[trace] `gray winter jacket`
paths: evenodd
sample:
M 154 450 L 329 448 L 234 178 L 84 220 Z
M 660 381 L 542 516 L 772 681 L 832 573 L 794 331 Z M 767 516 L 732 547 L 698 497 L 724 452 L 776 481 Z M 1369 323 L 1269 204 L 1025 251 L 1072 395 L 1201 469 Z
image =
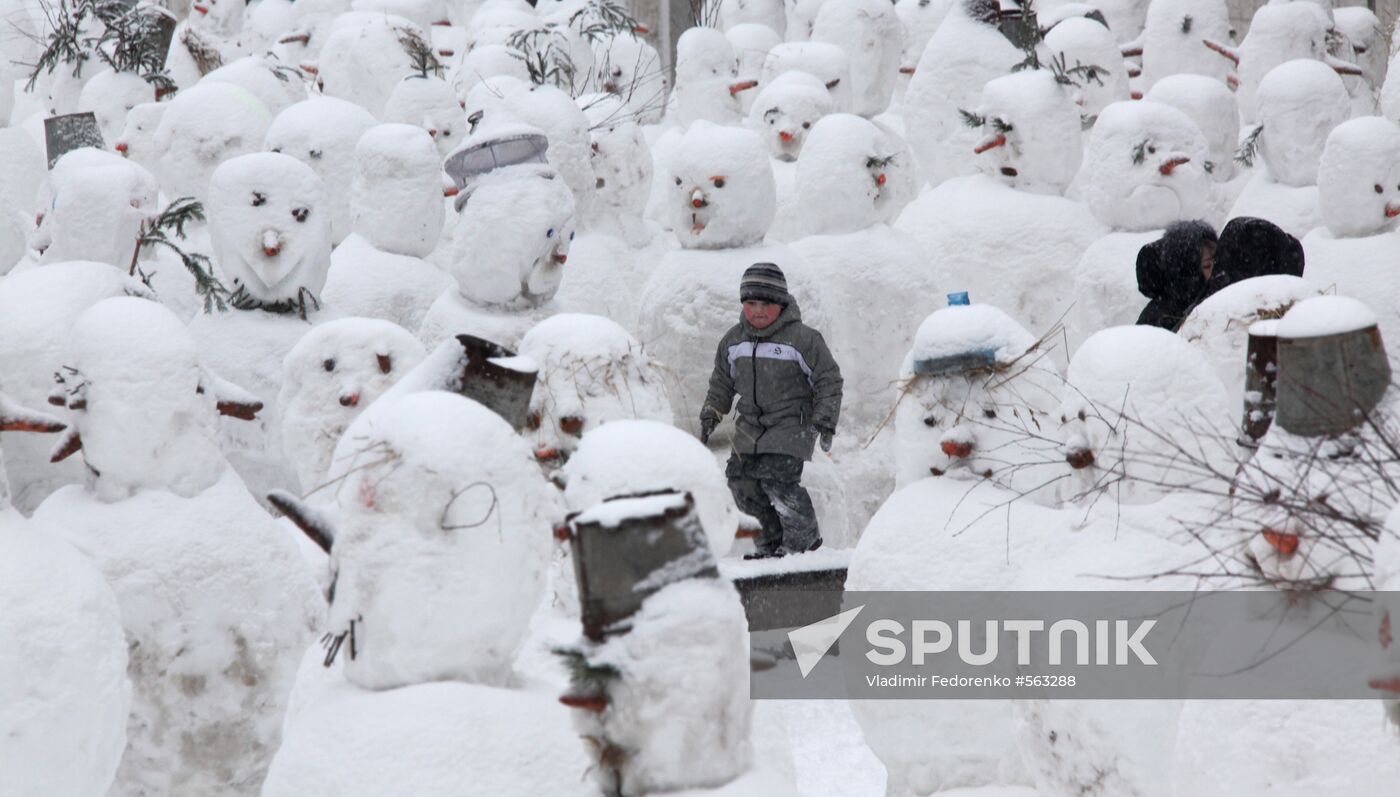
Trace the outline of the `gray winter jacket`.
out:
M 839 368 L 820 333 L 802 323 L 799 306 L 792 300 L 775 322 L 764 330 L 756 330 L 743 318 L 723 336 L 717 348 L 715 364 L 701 418 L 718 420 L 728 413 L 737 393 L 738 401 L 734 450 L 740 454 L 776 453 L 810 460 L 818 429 L 836 430 L 841 405 L 843 381 Z

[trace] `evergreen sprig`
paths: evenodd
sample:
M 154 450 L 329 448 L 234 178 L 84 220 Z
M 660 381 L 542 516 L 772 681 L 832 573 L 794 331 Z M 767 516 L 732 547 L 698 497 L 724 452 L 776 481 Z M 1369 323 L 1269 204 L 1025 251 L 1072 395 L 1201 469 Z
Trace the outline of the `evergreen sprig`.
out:
M 552 652 L 560 658 L 570 678 L 571 690 L 577 695 L 594 696 L 604 694 L 608 686 L 620 677 L 620 671 L 613 665 L 591 663 L 584 652 L 575 648 L 563 647 L 552 648 Z
M 205 215 L 202 203 L 190 197 L 182 197 L 172 201 L 159 216 L 143 225 L 132 257 L 129 274 L 136 276 L 138 272 L 137 263 L 143 247 L 162 246 L 174 252 L 194 278 L 196 293 L 203 298 L 203 311 L 210 314 L 215 308 L 222 313 L 228 310 L 229 291 L 213 274 L 212 264 L 208 257 L 199 253 L 185 251 L 176 241 L 183 241 L 186 237 L 186 224 L 205 221 Z
M 1190 34 L 1193 24 L 1193 17 L 1190 15 L 1185 15 L 1182 21 L 1181 30 L 1183 34 Z
M 569 27 L 578 33 L 591 43 L 596 43 L 623 33 L 634 34 L 638 26 L 638 22 L 623 5 L 612 0 L 591 0 L 587 4 L 571 15 L 568 20 Z
M 1234 157 L 1235 161 L 1246 167 L 1253 167 L 1256 161 L 1261 134 L 1264 128 L 1263 124 L 1259 124 L 1249 133 L 1241 143 Z
M 129 72 L 143 77 L 162 94 L 175 88 L 174 84 L 165 70 L 165 54 L 161 32 L 173 23 L 167 12 L 154 6 L 130 5 L 122 0 L 59 0 L 57 6 L 43 4 L 50 26 L 47 45 L 34 65 L 25 88 L 31 91 L 41 75 L 55 72 L 60 65 L 72 64 L 74 77 L 80 77 L 84 65 L 95 58 L 118 72 Z
M 419 76 L 425 78 L 431 75 L 439 77 L 443 77 L 443 67 L 436 55 L 430 43 L 416 30 L 412 28 L 396 28 L 399 43 L 409 57 L 412 67 Z
M 965 126 L 975 128 L 984 127 L 987 123 L 986 117 L 964 109 L 959 109 L 958 113 Z

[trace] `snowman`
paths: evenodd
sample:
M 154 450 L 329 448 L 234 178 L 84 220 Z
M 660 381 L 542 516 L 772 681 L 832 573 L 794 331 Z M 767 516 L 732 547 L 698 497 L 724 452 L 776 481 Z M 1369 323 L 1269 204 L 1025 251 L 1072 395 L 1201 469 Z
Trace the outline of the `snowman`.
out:
M 385 105 L 383 118 L 386 122 L 418 125 L 427 131 L 436 143 L 440 155 L 443 159 L 458 146 L 465 136 L 467 125 L 463 111 L 450 85 L 441 78 L 426 74 L 404 77 L 391 91 Z
M 673 377 L 671 401 L 679 426 L 698 432 L 698 420 L 713 362 L 710 357 L 696 357 L 697 352 L 710 352 L 738 316 L 737 290 L 743 271 L 756 262 L 773 262 L 783 269 L 810 325 L 820 329 L 824 324 L 816 281 L 808 277 L 799 256 L 785 246 L 764 242 L 775 213 L 775 188 L 766 149 L 755 132 L 701 122 L 691 126 L 672 149 L 657 178 L 665 221 L 683 247 L 665 254 L 641 291 L 640 339 Z
M 165 110 L 172 105 L 168 102 L 140 104 L 132 108 L 127 114 L 120 132 L 114 139 L 113 149 L 120 154 L 154 173 L 159 171 L 161 152 L 155 145 L 155 134 Z
M 284 412 L 281 436 L 283 454 L 294 464 L 302 492 L 310 492 L 326 483 L 335 446 L 354 419 L 426 355 L 422 345 L 405 329 L 386 320 L 354 317 L 325 322 L 303 336 L 287 355 L 283 365 L 283 383 L 277 402 Z
M 127 677 L 127 647 L 116 600 L 100 571 L 63 540 L 63 528 L 26 520 L 10 504 L 4 466 L 0 460 L 0 544 L 6 552 L 0 559 L 0 599 L 7 608 L 0 622 L 0 750 L 0 765 L 6 773 L 7 788 L 18 794 L 66 793 L 79 794 L 107 793 L 123 753 L 131 690 Z M 0 431 L 53 433 L 65 429 L 59 419 L 24 408 L 0 395 Z
M 390 321 L 410 330 L 418 329 L 432 302 L 452 284 L 451 277 L 427 260 L 439 243 L 444 218 L 442 176 L 438 152 L 431 137 L 419 127 L 400 123 L 374 126 L 359 138 L 355 148 L 350 205 L 353 232 L 332 253 L 323 295 L 328 303 L 345 313 Z
M 331 218 L 323 184 L 309 167 L 287 154 L 263 152 L 232 158 L 217 169 L 209 185 L 209 223 L 217 271 L 231 292 L 232 312 L 198 316 L 190 326 L 205 362 L 258 397 L 265 406 L 256 422 L 242 425 L 224 424 L 223 439 L 233 464 L 258 495 L 275 486 L 294 484 L 295 476 L 282 453 L 279 434 L 280 414 L 276 401 L 282 382 L 281 362 L 311 325 L 329 315 L 319 298 L 329 264 Z
M 354 174 L 355 147 L 362 134 L 376 124 L 374 117 L 361 107 L 333 97 L 317 96 L 292 105 L 277 115 L 268 129 L 264 143 L 265 149 L 289 155 L 311 167 L 326 187 L 332 215 L 332 242 L 338 246 L 351 232 L 351 181 Z
M 889 227 L 916 192 L 913 156 L 901 138 L 872 122 L 850 114 L 835 114 L 824 117 L 811 129 L 796 168 L 797 208 L 806 236 L 790 244 L 803 262 L 803 272 L 833 294 L 848 297 L 842 312 L 825 329 L 846 379 L 845 426 L 853 433 L 842 436 L 858 444 L 872 435 L 887 411 L 885 400 L 899 372 L 899 363 L 910 342 L 909 334 L 925 311 L 917 298 L 937 295 L 936 276 L 918 242 L 906 232 Z
M 997 308 L 984 304 L 946 307 L 930 315 L 921 323 L 900 369 L 899 397 L 894 416 L 896 488 L 953 471 L 986 479 L 1027 494 L 1060 473 L 1058 442 L 1050 436 L 1060 404 L 1062 377 L 1034 336 Z
M 719 7 L 719 27 L 726 32 L 741 25 L 750 24 L 765 26 L 779 36 L 779 42 L 786 32 L 786 15 L 784 4 L 775 0 L 721 0 Z
M 1318 171 L 1318 195 L 1323 225 L 1303 238 L 1308 278 L 1320 286 L 1335 285 L 1338 295 L 1363 297 L 1373 307 L 1387 307 L 1400 297 L 1400 282 L 1375 267 L 1400 253 L 1400 235 L 1396 235 L 1394 219 L 1400 214 L 1400 128 L 1383 117 L 1362 117 L 1341 123 L 1328 135 Z M 1380 313 L 1380 333 L 1392 340 L 1400 340 L 1400 326 L 1390 313 Z
M 902 24 L 891 3 L 880 0 L 828 0 L 822 4 L 815 20 L 811 41 L 834 44 L 842 48 L 849 59 L 852 83 L 850 89 L 852 99 L 851 112 L 868 118 L 883 113 L 889 106 L 898 76 L 904 36 Z
M 290 106 L 307 99 L 308 95 L 302 73 L 282 63 L 274 57 L 270 56 L 249 56 L 230 62 L 206 74 L 201 83 L 226 82 L 243 88 L 263 102 L 271 115 L 275 117 Z
M 805 72 L 818 78 L 828 90 L 833 104 L 833 110 L 847 112 L 853 105 L 851 94 L 851 68 L 849 56 L 839 46 L 823 42 L 788 42 L 772 48 L 765 59 L 760 85 L 767 86 L 779 76 L 791 71 Z
M 58 445 L 60 454 L 79 451 L 88 472 L 87 486 L 70 485 L 49 496 L 35 513 L 36 521 L 59 524 L 67 538 L 97 565 L 116 594 L 131 653 L 127 671 L 134 689 L 125 750 L 114 787 L 118 792 L 199 793 L 226 790 L 255 792 L 278 740 L 283 713 L 301 652 L 310 641 L 321 602 L 293 541 L 264 515 L 218 450 L 216 418 L 219 382 L 201 367 L 195 343 L 175 316 L 155 302 L 123 296 L 93 304 L 73 325 L 54 398 L 68 409 L 69 429 Z
M 1194 74 L 1207 76 L 1223 83 L 1229 81 L 1236 83 L 1231 62 L 1209 49 L 1214 44 L 1217 48 L 1230 42 L 1232 32 L 1229 11 L 1224 0 L 1158 0 L 1148 5 L 1144 28 L 1140 39 L 1125 49 L 1127 53 L 1140 52 L 1142 60 L 1141 86 L 1150 91 L 1160 79 L 1179 74 Z
M 1093 66 L 1096 79 L 1083 78 L 1077 81 L 1076 101 L 1087 124 L 1091 123 L 1105 106 L 1113 102 L 1130 99 L 1131 95 L 1128 70 L 1119 53 L 1119 47 L 1110 31 L 1099 21 L 1088 17 L 1072 16 L 1055 24 L 1044 34 L 1044 46 L 1049 53 L 1063 58 L 1067 69 L 1079 66 Z
M 573 196 L 575 212 L 583 219 L 589 216 L 596 197 L 596 176 L 591 167 L 590 123 L 588 117 L 568 93 L 550 85 L 519 85 L 506 91 L 504 95 L 504 110 L 524 124 L 537 128 L 545 134 L 549 144 L 546 154 L 547 162 L 568 187 Z M 468 110 L 473 107 L 469 101 Z
M 481 44 L 470 50 L 461 58 L 449 74 L 448 79 L 459 102 L 464 103 L 470 91 L 483 81 L 495 77 L 505 76 L 522 81 L 530 81 L 529 73 L 524 61 L 518 57 L 518 52 L 500 44 Z
M 946 16 L 953 4 L 951 0 L 896 0 L 895 11 L 905 28 L 905 39 L 900 61 L 900 78 L 897 85 L 897 93 L 901 96 L 914 72 L 924 49 Z
M 964 107 L 963 129 L 975 137 L 965 145 L 982 174 L 947 181 L 910 203 L 894 226 L 914 236 L 941 271 L 939 283 L 944 290 L 967 291 L 974 301 L 989 303 L 1020 319 L 1034 335 L 1046 335 L 1063 319 L 1072 293 L 1073 265 L 1103 230 L 1083 204 L 1062 197 L 1081 158 L 1079 113 L 1067 90 L 1045 70 L 1029 70 L 988 81 L 981 102 Z M 1038 276 L 1034 290 L 1017 276 L 1026 269 Z M 988 235 L 988 230 L 1017 230 L 1015 235 Z M 1103 126 L 1111 114 L 1106 110 L 1097 125 Z
M 121 134 L 127 114 L 136 106 L 157 101 L 157 92 L 152 84 L 136 73 L 109 69 L 96 73 L 84 86 L 79 98 L 77 111 L 93 111 L 104 141 L 115 141 Z
M 751 90 L 757 85 L 754 81 L 741 82 L 738 71 L 738 59 L 724 34 L 712 28 L 695 27 L 682 34 L 676 45 L 676 83 L 672 98 L 673 106 L 666 115 L 667 121 L 683 128 L 698 120 L 724 125 L 737 124 L 743 115 L 738 93 Z
M 781 36 L 772 29 L 763 25 L 751 23 L 745 23 L 726 28 L 725 35 L 733 48 L 739 60 L 739 83 L 753 82 L 757 88 L 762 76 L 762 70 L 770 50 L 782 43 Z M 741 91 L 739 95 L 741 115 L 747 115 L 757 95 L 756 89 Z
M 154 137 L 155 148 L 160 153 L 156 173 L 166 194 L 175 197 L 188 196 L 202 202 L 208 201 L 210 180 L 215 170 L 227 159 L 261 150 L 271 118 L 266 106 L 249 92 L 229 83 L 216 82 L 199 85 L 179 92 L 162 115 Z
M 62 155 L 50 173 L 42 218 L 31 239 L 31 248 L 40 253 L 38 263 L 52 263 L 79 260 L 103 262 L 126 271 L 133 263 L 138 237 L 159 212 L 159 192 L 155 178 L 144 168 L 115 154 L 90 148 L 81 148 Z
M 1296 237 L 1302 237 L 1320 225 L 1317 181 L 1319 161 L 1329 132 L 1350 117 L 1350 103 L 1343 82 L 1331 68 L 1313 59 L 1301 59 L 1280 64 L 1259 83 L 1256 99 L 1259 123 L 1248 132 L 1240 153 L 1246 160 L 1261 157 L 1266 168 L 1255 174 L 1231 208 L 1230 216 L 1254 216 L 1268 219 Z
M 226 61 L 232 61 L 241 54 L 242 46 L 239 40 L 247 6 L 231 0 L 200 0 L 189 5 L 190 14 L 176 26 L 165 62 L 166 68 L 177 86 L 183 89 L 191 88 L 205 75 L 216 69 Z
M 660 56 L 653 47 L 638 36 L 629 32 L 621 32 L 595 43 L 594 62 L 594 89 L 618 96 L 624 102 L 627 114 L 639 124 L 654 124 L 660 121 L 666 105 L 669 86 L 667 71 L 662 68 Z
M 81 262 L 53 263 L 15 273 L 0 279 L 0 341 L 0 390 L 22 406 L 44 406 L 53 387 L 53 376 L 63 363 L 67 336 L 77 317 L 94 304 L 106 298 L 129 296 L 153 297 L 147 287 L 108 263 Z M 0 433 L 6 456 L 13 503 L 20 512 L 30 513 L 56 488 L 84 480 L 85 470 L 75 458 L 50 465 L 54 441 L 35 435 Z
M 628 111 L 626 101 L 614 94 L 586 95 L 578 99 L 590 123 L 591 170 L 595 176 L 595 201 L 589 204 L 591 215 L 589 227 L 599 233 L 622 238 L 630 247 L 641 248 L 653 242 L 657 232 L 653 224 L 644 219 L 645 208 L 652 189 L 653 163 L 643 129 Z
M 786 163 L 796 162 L 809 131 L 818 120 L 834 111 L 834 104 L 829 92 L 819 79 L 805 72 L 789 71 L 776 76 L 760 90 L 749 112 L 749 126 L 762 136 L 773 159 Z
M 459 184 L 448 273 L 457 283 L 444 291 L 430 307 L 417 334 L 430 347 L 455 334 L 472 334 L 512 348 L 532 325 L 553 312 L 552 300 L 560 285 L 573 236 L 575 202 L 567 184 L 546 162 L 547 140 L 535 127 L 503 122 L 479 130 L 450 158 L 447 167 Z
M 420 72 L 418 65 L 423 59 L 433 58 L 427 36 L 417 25 L 400 16 L 364 14 L 338 23 L 323 45 L 316 63 L 317 83 L 323 94 L 353 102 L 377 117 L 383 117 L 390 94 L 403 78 Z
M 540 368 L 531 401 L 529 422 L 534 440 L 536 459 L 552 464 L 565 464 L 585 434 L 600 425 L 623 419 L 640 419 L 670 422 L 672 411 L 661 375 L 639 342 L 614 321 L 598 316 L 564 312 L 544 320 L 530 330 L 521 341 L 519 354 L 531 358 Z
M 903 98 L 903 111 L 909 138 L 913 144 L 921 173 L 933 187 L 952 177 L 972 174 L 977 171 L 973 149 L 978 145 L 979 135 L 963 123 L 958 112 L 974 106 L 984 85 L 994 78 L 1005 75 L 1026 56 L 997 29 L 999 13 L 996 3 L 989 0 L 960 0 L 949 12 L 921 55 Z
M 1080 193 L 1095 219 L 1111 230 L 1085 250 L 1077 265 L 1073 293 L 1076 302 L 1066 322 L 1071 347 L 1104 327 L 1134 322 L 1143 306 L 1134 270 L 1138 249 L 1161 236 L 1161 230 L 1176 220 L 1198 219 L 1207 212 L 1212 184 L 1204 165 L 1208 157 L 1207 143 L 1201 131 L 1189 117 L 1171 106 L 1144 101 L 1114 103 L 1103 110 L 1088 139 L 1083 168 L 1076 179 Z
M 1353 98 L 1353 115 L 1369 115 L 1379 113 L 1379 93 L 1384 83 L 1388 65 L 1387 38 L 1379 20 L 1374 12 L 1364 6 L 1333 9 L 1334 28 L 1350 43 L 1354 63 L 1359 67 L 1362 76 L 1348 78 L 1348 90 Z

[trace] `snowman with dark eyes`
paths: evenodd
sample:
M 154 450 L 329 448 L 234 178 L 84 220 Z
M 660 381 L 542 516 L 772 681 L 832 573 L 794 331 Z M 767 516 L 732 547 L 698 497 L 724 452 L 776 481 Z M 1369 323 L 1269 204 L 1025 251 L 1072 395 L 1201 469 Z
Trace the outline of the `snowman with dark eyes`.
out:
M 448 160 L 445 168 L 457 186 L 450 253 L 445 269 L 455 281 L 430 307 L 417 334 L 429 348 L 450 336 L 471 334 L 513 349 L 531 326 L 557 311 L 553 300 L 563 276 L 574 235 L 574 198 L 565 180 L 549 165 L 546 155 L 550 142 L 539 129 L 508 119 L 481 126 Z
M 322 180 L 306 164 L 286 154 L 266 152 L 231 158 L 216 169 L 209 184 L 208 214 L 216 275 L 227 290 L 228 311 L 200 314 L 189 325 L 207 366 L 252 393 L 265 407 L 253 422 L 233 421 L 223 424 L 221 444 L 233 465 L 255 495 L 297 485 L 294 471 L 282 451 L 278 399 L 283 380 L 282 361 L 312 325 L 336 316 L 319 299 L 330 263 L 332 216 Z

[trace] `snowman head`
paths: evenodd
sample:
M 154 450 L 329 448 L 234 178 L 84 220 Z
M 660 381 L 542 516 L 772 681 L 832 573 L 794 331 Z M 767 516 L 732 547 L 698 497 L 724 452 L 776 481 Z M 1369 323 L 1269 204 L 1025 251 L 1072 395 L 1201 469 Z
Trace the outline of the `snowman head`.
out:
M 1195 121 L 1207 138 L 1210 167 L 1208 171 L 1215 182 L 1229 182 L 1236 174 L 1235 157 L 1239 143 L 1240 129 L 1238 105 L 1233 92 L 1222 82 L 1204 75 L 1178 74 L 1166 77 L 1156 82 L 1146 96 L 1147 101 L 1158 102 L 1177 108 Z
M 852 86 L 850 60 L 841 46 L 825 42 L 789 41 L 774 47 L 769 51 L 764 63 L 762 84 L 767 85 L 779 75 L 789 71 L 801 71 L 816 76 L 829 91 L 835 111 L 848 111 L 853 107 L 851 98 Z
M 928 42 L 954 4 L 952 0 L 897 0 L 894 6 L 895 11 L 904 25 L 906 32 L 906 37 L 900 61 L 900 74 L 906 78 L 913 74 Z
M 762 241 L 776 214 L 776 188 L 767 153 L 760 139 L 751 131 L 699 121 L 691 125 L 671 154 L 665 174 L 666 207 L 672 228 L 683 247 L 709 249 L 748 246 Z
M 331 245 L 331 222 L 322 181 L 309 167 L 288 155 L 277 153 L 254 153 L 229 160 L 216 170 L 210 183 L 209 216 L 212 242 L 219 272 L 232 281 L 235 298 L 246 297 L 248 306 L 267 309 L 294 304 L 299 308 L 320 293 L 327 275 Z
M 291 156 L 309 166 L 325 184 L 332 214 L 332 234 L 334 243 L 343 240 L 351 231 L 350 195 L 356 145 L 361 135 L 376 124 L 375 118 L 362 108 L 344 100 L 318 96 L 296 103 L 277 115 L 268 130 L 265 142 L 266 150 Z
M 222 162 L 242 154 L 258 151 L 262 146 L 271 118 L 264 104 L 247 91 L 228 83 L 202 83 L 178 93 L 163 113 L 155 135 L 155 145 L 160 155 L 158 174 L 165 192 L 174 197 L 188 196 L 203 201 L 208 193 L 211 176 Z
M 62 155 L 49 175 L 41 221 L 30 244 L 41 253 L 41 261 L 46 263 L 82 260 L 101 262 L 124 268 L 129 265 L 144 223 L 152 221 L 159 213 L 159 193 L 155 177 L 139 165 L 114 154 L 91 148 L 81 148 Z
M 901 138 L 871 121 L 851 114 L 832 114 L 821 119 L 812 129 L 797 167 L 797 189 L 800 212 L 806 228 L 814 233 L 833 234 L 856 231 L 880 223 L 891 223 L 916 192 L 912 154 Z
M 725 35 L 735 52 L 739 62 L 739 77 L 741 83 L 754 83 L 756 87 L 761 79 L 763 66 L 768 52 L 782 41 L 781 37 L 771 28 L 764 24 L 752 23 L 741 23 L 725 29 Z M 756 96 L 756 91 L 746 90 L 739 93 L 741 103 L 746 111 Z
M 638 36 L 623 32 L 609 37 L 595 44 L 594 71 L 594 86 L 596 90 L 619 96 L 626 102 L 629 113 L 635 115 L 637 123 L 650 124 L 660 120 L 670 86 L 668 72 L 662 68 L 658 52 Z
M 728 92 L 732 97 L 739 92 L 734 89 L 739 80 L 737 56 L 725 35 L 716 29 L 707 27 L 694 27 L 685 31 L 677 42 L 676 61 L 676 83 L 698 87 L 702 85 L 711 85 Z
M 449 80 L 460 105 L 465 108 L 468 93 L 483 81 L 494 77 L 505 76 L 528 82 L 529 74 L 523 60 L 518 57 L 515 51 L 502 44 L 483 44 L 469 50 L 452 71 Z
M 1112 228 L 1125 231 L 1146 231 L 1165 227 L 1173 221 L 1203 216 L 1210 189 L 1210 178 L 1203 168 L 1208 155 L 1204 135 L 1191 119 L 1173 107 L 1147 101 L 1115 102 L 1102 111 L 1090 136 L 1080 176 L 1083 196 L 1097 220 Z
M 1362 117 L 1341 123 L 1328 135 L 1318 174 L 1319 205 L 1324 224 L 1337 237 L 1363 237 L 1377 234 L 1394 226 L 1394 220 L 1400 216 L 1400 128 L 1384 117 Z
M 412 75 L 401 80 L 391 91 L 382 118 L 387 122 L 417 125 L 425 129 L 434 140 L 442 158 L 458 146 L 465 137 L 467 127 L 464 112 L 449 84 L 439 77 Z
M 1012 187 L 1036 193 L 1062 195 L 1079 169 L 1082 151 L 1080 112 L 1061 84 L 1046 70 L 1027 70 L 991 80 L 983 89 L 981 102 L 976 112 L 965 116 L 965 120 L 979 128 L 982 136 L 974 150 L 981 171 Z
M 1202 455 L 1219 465 L 1219 457 L 1230 457 L 1233 437 L 1229 429 L 1234 419 L 1224 389 L 1204 356 L 1182 337 L 1152 326 L 1120 326 L 1102 330 L 1089 337 L 1074 354 L 1068 369 L 1059 418 L 1064 461 L 1072 473 L 1062 494 L 1067 498 L 1084 496 L 1111 485 L 1112 495 L 1125 502 L 1145 503 L 1157 500 L 1174 486 L 1199 483 L 1205 467 L 1180 454 L 1181 441 L 1200 440 Z
M 1351 116 L 1350 98 L 1342 80 L 1333 69 L 1314 59 L 1298 59 L 1281 64 L 1268 73 L 1260 83 L 1256 97 L 1259 122 L 1263 128 L 1259 140 L 1259 151 L 1273 178 L 1284 185 L 1298 187 L 1312 185 L 1318 181 L 1318 165 L 1328 133 Z
M 882 112 L 889 106 L 898 74 L 905 32 L 892 4 L 886 0 L 828 0 L 822 4 L 814 24 L 813 41 L 832 43 L 841 47 L 849 58 L 852 81 L 852 112 L 869 117 Z
M 120 500 L 141 489 L 166 489 L 188 498 L 217 481 L 226 463 L 218 447 L 216 397 L 200 367 L 196 346 L 181 320 L 159 303 L 142 298 L 120 297 L 101 300 L 78 317 L 71 331 L 67 355 L 57 375 L 58 388 L 51 399 L 67 406 L 73 445 L 79 445 L 90 474 L 90 483 L 102 500 Z
M 222 38 L 231 38 L 242 30 L 246 8 L 246 4 L 237 0 L 196 0 L 190 5 L 189 25 L 199 31 L 213 34 Z
M 588 95 L 580 99 L 590 122 L 591 155 L 590 162 L 596 181 L 596 190 L 602 204 L 614 210 L 640 217 L 649 198 L 653 174 L 653 164 L 644 133 L 621 97 L 612 94 Z
M 560 284 L 574 233 L 574 201 L 567 185 L 549 166 L 529 161 L 474 173 L 458 198 L 458 215 L 453 237 L 452 259 L 448 268 L 464 297 L 479 304 L 514 308 L 538 306 L 552 299 Z M 474 137 L 452 157 L 466 159 L 475 152 L 474 161 L 498 161 L 514 152 L 515 141 L 542 138 L 537 130 L 522 126 L 497 125 Z
M 799 71 L 789 71 L 777 76 L 760 91 L 750 109 L 749 126 L 758 131 L 767 145 L 770 155 L 779 160 L 791 162 L 797 160 L 809 130 L 821 118 L 833 112 L 834 106 L 831 96 L 823 83 L 813 75 Z
M 442 200 L 442 169 L 434 140 L 419 126 L 403 124 L 376 125 L 362 135 L 355 146 L 351 206 L 354 231 L 373 246 L 384 251 L 414 257 L 427 257 L 436 247 L 441 234 L 445 213 Z
M 120 133 L 114 140 L 114 150 L 123 157 L 128 158 L 153 172 L 158 172 L 160 160 L 160 152 L 155 144 L 156 132 L 165 111 L 172 104 L 167 102 L 150 102 L 136 105 L 126 114 Z
M 531 329 L 522 340 L 519 351 L 541 367 L 532 397 L 528 436 L 533 436 L 536 456 L 543 463 L 554 465 L 565 463 L 585 433 L 605 423 L 628 418 L 669 422 L 672 416 L 661 378 L 639 342 L 618 324 L 600 316 L 567 313 L 552 316 Z
M 932 314 L 920 325 L 901 371 L 902 390 L 895 413 L 897 482 L 901 485 L 934 475 L 959 478 L 988 478 L 1006 486 L 1029 485 L 1032 478 L 1047 480 L 1056 461 L 1054 445 L 1036 430 L 1049 429 L 1063 383 L 1057 370 L 1047 359 L 1031 350 L 1037 339 L 1012 318 L 991 305 L 950 306 Z M 1046 473 L 1036 478 L 1030 471 L 1038 466 Z
M 354 419 L 426 355 L 423 346 L 408 332 L 392 322 L 366 318 L 342 318 L 318 325 L 300 339 L 283 361 L 283 384 L 278 401 L 283 413 L 283 450 L 296 465 L 302 488 L 309 491 L 324 482 L 334 447 Z

